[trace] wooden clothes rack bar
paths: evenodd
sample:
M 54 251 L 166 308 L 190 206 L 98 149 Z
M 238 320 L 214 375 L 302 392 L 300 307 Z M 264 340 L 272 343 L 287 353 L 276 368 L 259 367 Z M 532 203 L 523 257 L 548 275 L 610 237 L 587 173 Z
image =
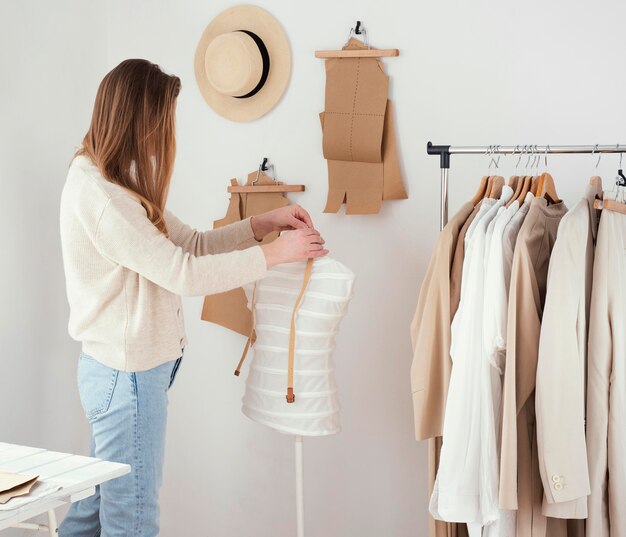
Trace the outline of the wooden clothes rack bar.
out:
M 504 146 L 500 145 L 482 146 L 467 146 L 435 145 L 428 141 L 427 150 L 428 155 L 439 155 L 440 159 L 441 181 L 440 212 L 440 230 L 444 227 L 448 220 L 448 183 L 450 163 L 450 155 L 455 154 L 468 154 L 488 156 L 503 154 L 520 154 L 537 156 L 552 154 L 581 154 L 626 153 L 626 145 L 621 144 L 607 145 L 526 145 Z

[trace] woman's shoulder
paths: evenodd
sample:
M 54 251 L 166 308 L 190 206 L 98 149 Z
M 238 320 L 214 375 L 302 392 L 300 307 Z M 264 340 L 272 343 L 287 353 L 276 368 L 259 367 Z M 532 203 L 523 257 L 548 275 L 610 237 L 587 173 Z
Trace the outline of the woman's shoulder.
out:
M 123 197 L 131 197 L 132 195 L 124 188 L 106 179 L 102 174 L 99 169 L 87 155 L 76 155 L 71 162 L 66 182 L 65 189 L 73 189 L 81 193 L 81 197 L 92 197 L 107 201 L 111 198 L 122 196 Z

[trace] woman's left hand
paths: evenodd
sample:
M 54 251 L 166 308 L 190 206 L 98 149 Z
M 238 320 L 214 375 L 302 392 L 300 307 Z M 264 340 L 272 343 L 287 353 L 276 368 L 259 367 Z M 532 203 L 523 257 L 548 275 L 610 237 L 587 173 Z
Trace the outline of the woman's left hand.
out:
M 251 224 L 254 234 L 256 240 L 260 241 L 267 235 L 274 231 L 281 231 L 299 229 L 313 228 L 313 224 L 308 212 L 299 205 L 291 205 L 283 207 L 251 217 Z

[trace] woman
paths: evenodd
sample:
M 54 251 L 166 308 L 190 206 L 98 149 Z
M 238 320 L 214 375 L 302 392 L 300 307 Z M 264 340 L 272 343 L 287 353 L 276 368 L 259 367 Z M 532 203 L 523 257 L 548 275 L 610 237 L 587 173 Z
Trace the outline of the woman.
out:
M 71 165 L 61 199 L 60 225 L 68 301 L 70 306 L 69 334 L 83 344 L 78 367 L 78 384 L 82 405 L 91 425 L 91 453 L 94 457 L 131 464 L 132 473 L 101 485 L 95 495 L 73 504 L 59 531 L 62 537 L 89 536 L 153 536 L 159 533 L 158 493 L 162 478 L 168 390 L 174 380 L 186 342 L 179 295 L 201 296 L 229 290 L 260 279 L 272 265 L 327 255 L 328 251 L 305 210 L 297 206 L 284 207 L 216 230 L 197 232 L 180 221 L 165 206 L 175 155 L 175 108 L 181 80 L 162 72 L 159 67 L 144 60 L 126 60 L 106 75 L 98 90 L 90 127 Z M 272 231 L 294 229 L 269 244 L 259 246 L 259 240 Z

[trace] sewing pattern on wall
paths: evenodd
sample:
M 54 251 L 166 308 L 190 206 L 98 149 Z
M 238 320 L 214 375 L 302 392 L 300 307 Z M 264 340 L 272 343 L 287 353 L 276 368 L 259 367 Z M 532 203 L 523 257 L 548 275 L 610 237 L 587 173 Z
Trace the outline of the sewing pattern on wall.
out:
M 277 181 L 275 177 L 268 176 L 265 172 L 270 170 L 274 175 L 274 166 L 265 158 L 258 169 L 248 174 L 246 185 L 239 185 L 237 179 L 231 179 L 231 186 L 227 188 L 231 195 L 229 205 L 225 217 L 214 222 L 214 228 L 218 228 L 289 204 L 289 200 L 285 197 L 285 192 L 293 192 L 304 191 L 304 185 L 288 185 Z M 239 288 L 230 291 L 205 297 L 201 316 L 202 320 L 218 324 L 248 337 L 252 327 L 252 318 L 243 289 Z M 276 239 L 279 233 L 275 232 L 266 236 L 260 244 L 266 244 Z
M 242 412 L 251 419 L 283 433 L 310 436 L 324 436 L 340 432 L 339 402 L 334 372 L 334 358 L 335 340 L 353 294 L 355 276 L 351 270 L 337 260 L 326 258 L 283 264 L 271 268 L 263 280 L 245 286 L 247 299 L 254 314 L 255 342 L 250 337 L 235 373 L 239 373 L 249 348 L 253 350 L 242 403 Z
M 380 50 L 369 46 L 365 30 L 358 21 L 355 34 L 361 33 L 365 35 L 365 43 L 352 37 L 353 29 L 345 46 L 339 51 L 316 51 L 316 57 L 326 58 L 325 110 L 320 115 L 323 137 L 323 153 L 328 165 L 328 196 L 324 212 L 337 213 L 342 204 L 346 204 L 346 214 L 377 214 L 384 200 L 404 199 L 408 197 L 404 187 L 397 152 L 392 103 L 387 97 L 389 80 L 379 56 L 398 56 L 398 49 Z

